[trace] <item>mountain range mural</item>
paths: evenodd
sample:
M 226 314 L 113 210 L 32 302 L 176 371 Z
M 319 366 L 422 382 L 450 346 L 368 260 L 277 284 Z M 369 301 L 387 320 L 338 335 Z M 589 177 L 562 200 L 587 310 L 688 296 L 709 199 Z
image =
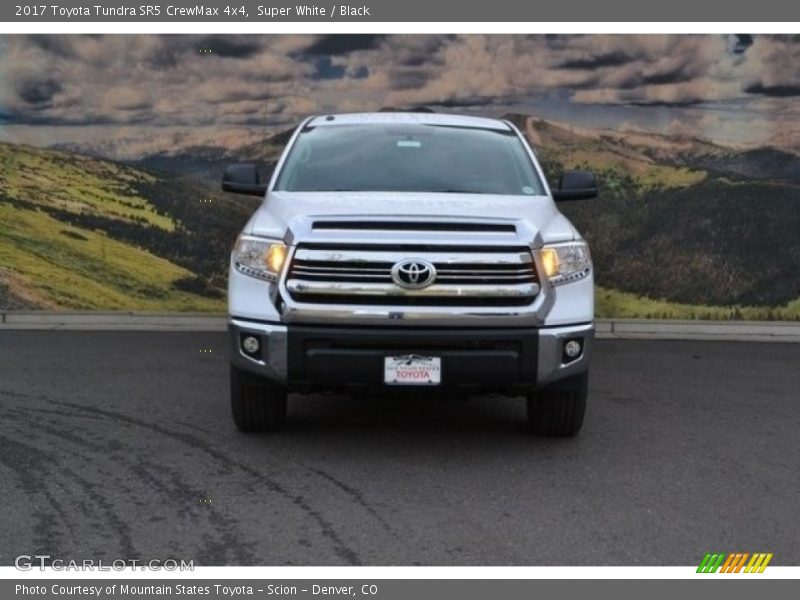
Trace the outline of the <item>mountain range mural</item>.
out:
M 591 168 L 602 184 L 599 200 L 567 204 L 562 208 L 589 240 L 595 260 L 598 316 L 800 320 L 800 37 L 735 35 L 462 35 L 225 35 L 0 36 L 0 309 L 224 311 L 227 262 L 231 243 L 258 200 L 221 194 L 218 183 L 225 163 L 253 159 L 268 167 L 277 159 L 293 127 L 308 114 L 384 110 L 425 110 L 502 117 L 514 122 L 538 151 L 551 181 L 565 168 Z

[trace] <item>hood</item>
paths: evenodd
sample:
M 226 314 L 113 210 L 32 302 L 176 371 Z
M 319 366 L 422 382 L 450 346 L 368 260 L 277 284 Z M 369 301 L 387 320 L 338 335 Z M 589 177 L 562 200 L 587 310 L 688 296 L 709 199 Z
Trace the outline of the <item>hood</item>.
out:
M 552 199 L 546 196 L 520 196 L 477 194 L 449 194 L 390 192 L 269 192 L 261 206 L 251 218 L 243 231 L 250 234 L 283 239 L 288 229 L 292 229 L 292 225 L 318 217 L 401 217 L 416 219 L 427 217 L 457 221 L 461 218 L 514 222 L 523 221 L 527 227 L 540 235 L 544 243 L 567 241 L 579 237 L 574 227 L 557 209 Z

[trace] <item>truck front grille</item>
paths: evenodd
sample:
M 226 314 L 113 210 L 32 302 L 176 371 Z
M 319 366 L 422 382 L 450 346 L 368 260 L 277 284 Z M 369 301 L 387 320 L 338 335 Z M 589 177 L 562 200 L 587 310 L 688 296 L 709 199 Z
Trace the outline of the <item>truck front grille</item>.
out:
M 300 245 L 295 252 L 286 279 L 286 288 L 296 302 L 367 305 L 430 306 L 523 306 L 532 303 L 539 291 L 539 281 L 530 251 L 524 247 L 501 248 L 491 247 L 458 248 L 430 245 L 394 247 L 362 246 L 343 246 L 321 247 L 317 245 Z M 406 260 L 418 260 L 432 265 L 435 271 L 434 280 L 426 287 L 411 289 L 398 284 L 392 274 L 395 265 Z

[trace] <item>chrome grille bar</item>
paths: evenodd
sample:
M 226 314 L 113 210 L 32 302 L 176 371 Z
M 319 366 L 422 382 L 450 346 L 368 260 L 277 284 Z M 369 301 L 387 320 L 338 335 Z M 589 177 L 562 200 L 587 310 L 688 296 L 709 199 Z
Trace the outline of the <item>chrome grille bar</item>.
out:
M 383 284 L 379 283 L 331 282 L 314 282 L 295 279 L 287 279 L 286 286 L 290 293 L 305 293 L 319 295 L 386 296 L 447 297 L 455 298 L 462 297 L 499 297 L 514 298 L 534 296 L 538 293 L 539 287 L 537 283 L 511 284 L 496 287 L 478 284 L 468 285 L 435 284 L 423 289 L 408 289 L 397 286 L 393 283 Z
M 402 259 L 419 257 L 436 264 L 461 264 L 465 263 L 481 265 L 508 265 L 531 264 L 533 260 L 529 252 L 475 252 L 452 250 L 444 250 L 436 251 L 420 250 L 416 252 L 410 250 L 386 251 L 371 250 L 366 246 L 362 249 L 331 250 L 321 249 L 298 248 L 293 258 L 298 261 L 345 263 L 386 263 L 393 264 Z

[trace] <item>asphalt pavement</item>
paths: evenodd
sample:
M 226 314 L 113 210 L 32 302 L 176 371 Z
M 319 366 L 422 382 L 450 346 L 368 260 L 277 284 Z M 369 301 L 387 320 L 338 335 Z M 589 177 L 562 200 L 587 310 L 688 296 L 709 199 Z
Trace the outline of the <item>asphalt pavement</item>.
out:
M 585 429 L 575 440 L 533 438 L 524 427 L 524 402 L 518 398 L 353 397 L 326 395 L 290 396 L 289 427 L 279 434 L 240 434 L 229 417 L 226 336 L 222 333 L 2 331 L 0 344 L 0 565 L 11 565 L 18 554 L 44 554 L 63 559 L 193 559 L 196 565 L 692 565 L 707 552 L 773 552 L 773 565 L 800 565 L 800 344 L 723 342 L 601 340 L 596 343 Z

